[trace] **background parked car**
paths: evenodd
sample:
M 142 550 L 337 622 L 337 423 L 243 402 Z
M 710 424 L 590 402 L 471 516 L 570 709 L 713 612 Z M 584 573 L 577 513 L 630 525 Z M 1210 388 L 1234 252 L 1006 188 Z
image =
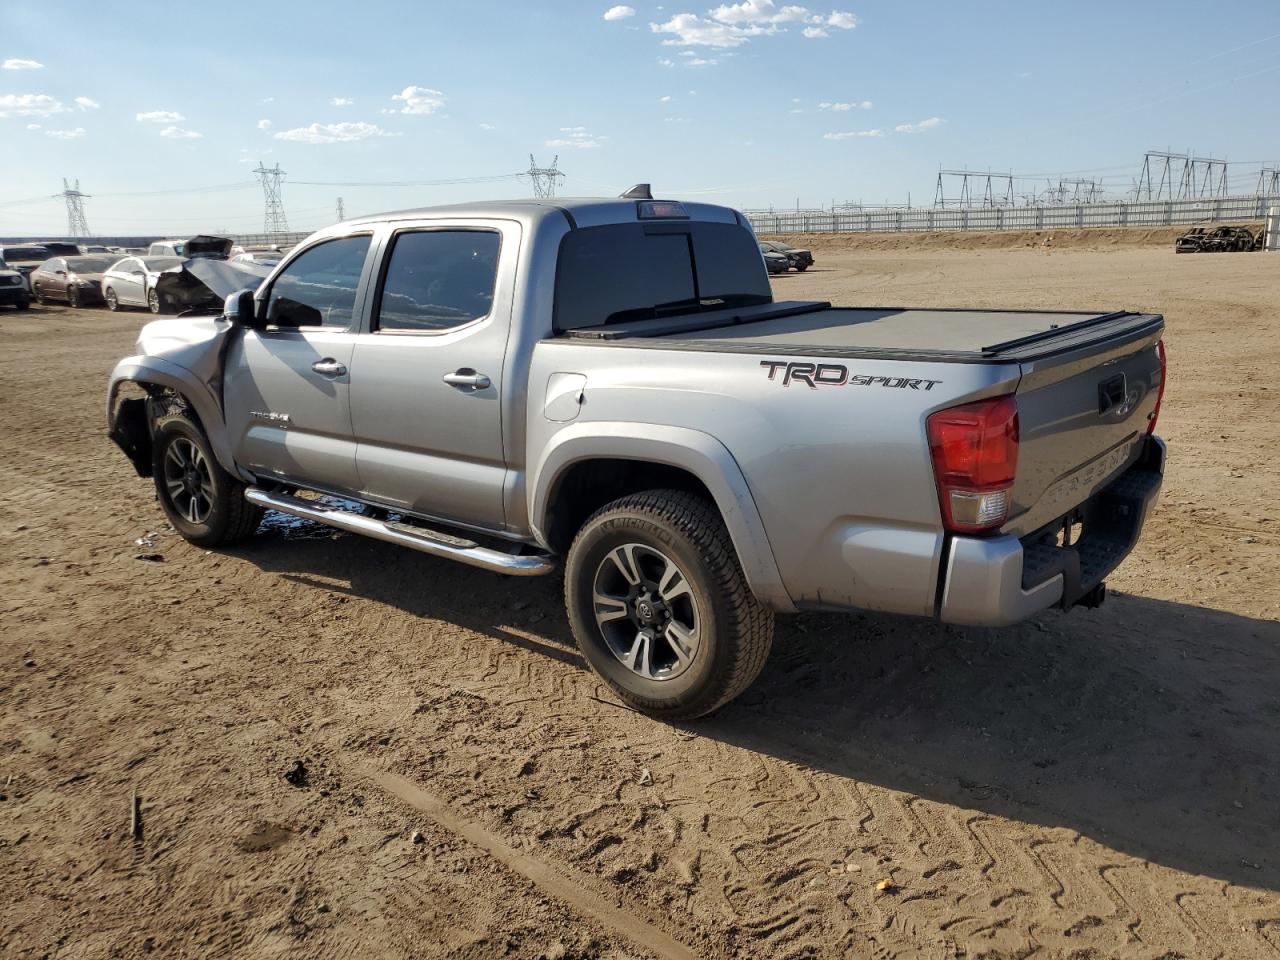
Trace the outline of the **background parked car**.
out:
M 785 273 L 790 269 L 790 262 L 786 256 L 766 248 L 766 244 L 762 243 L 759 246 L 767 271 L 769 275 Z
M 781 254 L 788 259 L 790 267 L 802 272 L 808 269 L 815 261 L 810 250 L 796 248 L 779 241 L 761 241 L 762 249 L 766 248 L 770 251 Z
M 157 280 L 162 272 L 182 265 L 183 259 L 177 256 L 145 256 L 123 258 L 112 264 L 103 276 L 102 289 L 103 297 L 108 308 L 115 311 L 123 306 L 147 308 L 158 315 L 163 309 L 163 303 L 156 289 Z
M 108 246 L 96 244 L 89 244 L 87 245 L 80 245 L 80 253 L 87 255 L 101 254 L 106 255 L 116 252 Z
M 44 248 L 47 252 L 47 256 L 51 257 L 56 256 L 80 256 L 83 252 L 80 246 L 72 242 L 60 241 L 34 241 L 32 242 Z
M 225 259 L 230 255 L 233 243 L 229 239 L 205 235 L 199 235 L 189 238 L 153 242 L 148 249 L 148 256 L 179 256 L 187 259 L 201 257 L 217 259 Z
M 41 264 L 30 276 L 31 292 L 36 302 L 43 303 L 53 300 L 66 301 L 71 307 L 78 307 L 84 304 L 102 302 L 101 283 L 105 271 L 111 266 L 112 259 L 100 256 L 78 256 L 74 257 L 53 257 Z
M 270 267 L 276 266 L 283 258 L 283 254 L 277 251 L 247 251 L 233 255 L 231 262 L 248 262 Z
M 26 310 L 30 302 L 30 296 L 26 286 L 25 279 L 21 273 L 8 267 L 0 258 L 0 305 L 14 305 L 20 310 Z
M 17 270 L 22 276 L 25 288 L 29 294 L 31 289 L 29 279 L 30 275 L 42 263 L 50 257 L 50 253 L 42 246 L 33 244 L 12 244 L 0 247 L 0 259 L 6 263 L 9 269 Z

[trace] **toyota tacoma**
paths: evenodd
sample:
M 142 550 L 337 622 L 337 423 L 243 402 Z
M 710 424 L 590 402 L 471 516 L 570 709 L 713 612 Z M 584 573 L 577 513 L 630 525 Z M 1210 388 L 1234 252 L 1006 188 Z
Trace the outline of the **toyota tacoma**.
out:
M 1165 381 L 1162 317 L 1147 313 L 849 307 L 774 299 L 756 239 L 742 214 L 721 206 L 652 199 L 643 187 L 616 199 L 542 199 L 447 206 L 355 219 L 321 230 L 293 249 L 255 290 L 234 291 L 219 315 L 151 322 L 109 379 L 108 431 L 142 476 L 152 477 L 160 506 L 182 537 L 208 548 L 251 535 L 268 509 L 500 573 L 531 577 L 562 569 L 568 618 L 586 660 L 628 705 L 667 720 L 705 715 L 744 691 L 766 663 L 776 612 L 872 610 L 985 626 L 1010 625 L 1048 608 L 1098 605 L 1107 576 L 1132 549 L 1160 490 L 1166 448 L 1154 432 Z

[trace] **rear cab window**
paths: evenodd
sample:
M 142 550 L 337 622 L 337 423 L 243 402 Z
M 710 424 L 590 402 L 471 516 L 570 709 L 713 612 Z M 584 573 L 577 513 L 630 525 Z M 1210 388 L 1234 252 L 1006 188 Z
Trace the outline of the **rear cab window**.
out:
M 620 223 L 571 230 L 561 242 L 557 271 L 554 316 L 555 330 L 562 331 L 710 310 L 770 303 L 773 297 L 757 241 L 750 231 L 736 224 L 688 221 Z

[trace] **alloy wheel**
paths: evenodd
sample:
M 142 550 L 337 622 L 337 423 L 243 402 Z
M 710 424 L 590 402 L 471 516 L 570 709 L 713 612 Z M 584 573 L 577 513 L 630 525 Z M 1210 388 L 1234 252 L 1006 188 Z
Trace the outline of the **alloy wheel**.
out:
M 164 476 L 165 488 L 173 506 L 191 524 L 202 524 L 206 522 L 213 508 L 213 481 L 209 463 L 197 445 L 185 437 L 177 437 L 169 446 L 165 454 L 164 465 Z
M 682 674 L 694 661 L 701 641 L 699 607 L 688 579 L 672 559 L 656 548 L 641 543 L 627 543 L 612 549 L 598 565 L 592 584 L 592 603 L 596 622 L 607 647 L 624 666 L 645 679 L 659 681 L 670 680 Z

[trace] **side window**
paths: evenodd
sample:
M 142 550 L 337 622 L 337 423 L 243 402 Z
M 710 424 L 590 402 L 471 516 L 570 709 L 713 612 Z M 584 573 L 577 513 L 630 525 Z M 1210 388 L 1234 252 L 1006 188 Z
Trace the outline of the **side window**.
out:
M 378 310 L 377 329 L 392 331 L 442 331 L 465 324 L 491 313 L 501 238 L 497 232 L 481 230 L 433 230 L 398 234 L 394 242 L 385 274 Z
M 346 328 L 351 323 L 357 289 L 370 243 L 370 237 L 366 235 L 343 238 L 322 243 L 309 249 L 291 262 L 273 283 L 267 302 L 266 321 L 268 326 L 287 328 L 324 326 Z

